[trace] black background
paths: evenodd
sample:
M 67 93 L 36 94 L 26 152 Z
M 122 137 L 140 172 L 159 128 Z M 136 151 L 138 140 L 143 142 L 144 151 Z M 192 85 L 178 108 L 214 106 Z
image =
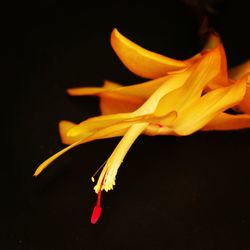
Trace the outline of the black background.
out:
M 100 86 L 105 78 L 127 84 L 144 81 L 129 72 L 120 62 L 110 47 L 109 39 L 112 28 L 117 27 L 123 34 L 144 47 L 174 58 L 184 59 L 199 51 L 202 45 L 198 32 L 200 24 L 195 12 L 181 1 L 154 1 L 150 3 L 129 1 L 89 2 L 88 4 L 71 2 L 36 1 L 32 4 L 26 2 L 12 3 L 2 7 L 2 40 L 3 70 L 1 83 L 2 89 L 2 134 L 4 150 L 2 154 L 1 175 L 2 192 L 1 249 L 74 249 L 194 249 L 233 249 L 237 250 L 250 248 L 250 212 L 249 199 L 250 185 L 249 178 L 250 130 L 224 132 L 197 133 L 187 137 L 151 137 L 141 136 L 132 147 L 120 169 L 117 178 L 117 184 L 112 192 L 102 194 L 103 214 L 96 225 L 90 225 L 90 217 L 96 198 L 90 178 L 97 168 L 107 159 L 119 140 L 118 138 L 93 142 L 78 147 L 57 160 L 38 178 L 32 177 L 34 171 L 41 162 L 63 147 L 58 136 L 57 123 L 63 119 L 79 122 L 88 117 L 99 114 L 98 99 L 93 97 L 70 97 L 65 93 L 66 88 L 76 86 Z M 222 36 L 230 66 L 236 65 L 249 57 L 249 22 L 247 1 L 189 1 L 200 3 L 200 12 L 208 11 L 211 23 Z M 209 2 L 214 9 L 206 7 Z

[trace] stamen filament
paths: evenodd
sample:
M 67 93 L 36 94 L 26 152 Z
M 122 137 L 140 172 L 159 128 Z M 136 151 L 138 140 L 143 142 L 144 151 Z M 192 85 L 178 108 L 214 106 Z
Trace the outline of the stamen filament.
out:
M 104 167 L 107 161 L 106 159 L 101 165 L 95 172 L 92 176 L 91 178 L 92 182 L 95 182 L 95 179 L 94 178 L 99 171 Z

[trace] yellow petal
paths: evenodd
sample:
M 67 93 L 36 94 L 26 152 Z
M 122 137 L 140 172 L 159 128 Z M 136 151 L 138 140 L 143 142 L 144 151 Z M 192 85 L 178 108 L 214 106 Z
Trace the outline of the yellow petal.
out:
M 152 114 L 155 110 L 160 99 L 166 94 L 181 86 L 186 80 L 190 74 L 190 71 L 184 71 L 179 74 L 169 75 L 166 79 L 164 83 L 149 97 L 144 104 L 132 113 L 121 113 L 105 115 L 90 118 L 82 122 L 68 131 L 67 136 L 77 136 L 78 134 L 91 132 L 92 133 L 97 130 L 116 124 L 125 120 L 147 114 Z M 164 116 L 167 112 L 163 114 Z
M 190 68 L 188 68 L 188 69 L 177 74 L 168 75 L 165 82 L 151 95 L 139 109 L 134 112 L 134 113 L 142 115 L 145 114 L 149 114 L 154 113 L 157 107 L 160 100 L 165 96 L 175 90 L 179 88 L 185 83 L 189 76 L 190 76 L 191 72 Z M 160 116 L 168 113 L 173 110 L 169 110 L 169 112 L 167 112 L 167 111 L 162 114 L 156 114 L 156 116 Z
M 73 127 L 67 132 L 67 136 L 73 136 L 71 137 L 77 136 L 80 134 L 91 133 L 109 126 L 116 124 L 125 120 L 136 116 L 135 114 L 131 113 L 119 113 L 117 114 L 103 115 L 91 118 L 88 119 Z
M 41 164 L 39 166 L 36 170 L 33 176 L 37 176 L 55 160 L 68 151 L 77 146 L 91 141 L 101 139 L 115 137 L 124 135 L 129 127 L 131 126 L 131 123 L 122 123 L 120 124 L 114 125 L 103 129 L 91 134 L 90 136 L 86 137 L 86 135 L 84 134 L 78 134 L 77 136 L 73 137 L 64 134 L 66 143 L 68 142 L 72 143 L 72 144 L 56 153 L 50 157 Z M 62 128 L 63 127 L 62 132 L 64 128 L 66 131 L 68 127 L 69 129 L 70 123 L 66 122 L 63 122 Z M 80 138 L 82 139 L 78 140 L 76 140 Z
M 125 37 L 120 33 L 119 33 L 117 29 L 113 29 L 111 36 L 111 44 L 114 50 L 120 59 L 123 63 L 129 70 L 135 74 L 145 78 L 154 79 L 165 75 L 169 72 L 179 70 L 184 68 L 188 66 L 188 64 L 181 61 L 172 59 L 156 53 L 147 50 L 143 48 L 131 41 Z
M 48 165 L 52 163 L 55 160 L 66 152 L 75 147 L 79 145 L 80 143 L 81 145 L 81 141 L 78 141 L 74 143 L 63 149 L 50 157 L 41 164 L 38 167 L 35 171 L 34 176 L 38 176 L 44 169 L 48 167 Z
M 106 90 L 104 89 L 106 88 L 100 87 L 80 87 L 78 88 L 71 88 L 67 89 L 67 93 L 72 96 L 87 96 L 98 95 Z
M 227 87 L 222 87 L 209 92 L 203 96 L 186 109 L 178 113 L 178 118 L 174 121 L 173 125 L 175 133 L 179 135 L 188 135 L 198 130 L 203 127 L 220 113 L 229 108 L 240 102 L 243 97 L 245 93 L 247 76 L 245 76 L 235 83 Z
M 220 72 L 215 78 L 208 82 L 206 86 L 205 87 L 204 92 L 208 92 L 207 91 L 222 87 L 223 86 L 227 86 L 233 83 L 235 81 L 230 81 L 232 80 L 228 78 L 227 61 L 225 52 L 224 48 L 222 44 L 221 44 L 218 46 L 217 47 L 220 52 Z M 212 50 L 210 50 L 206 52 L 207 53 Z M 203 55 L 205 56 L 207 54 Z
M 168 76 L 164 76 L 162 77 L 148 81 L 142 83 L 125 86 L 118 88 L 112 90 L 112 93 L 122 94 L 126 95 L 135 96 L 143 99 L 147 99 L 152 93 L 164 83 L 168 80 L 169 77 Z
M 194 102 L 199 99 L 203 91 L 204 87 L 216 77 L 217 77 L 220 71 L 221 61 L 221 52 L 219 46 L 209 52 L 197 63 L 190 67 L 187 71 L 191 72 L 190 73 L 184 84 L 180 87 L 161 98 L 154 115 L 160 116 L 170 112 L 172 110 L 176 110 L 179 114 L 179 111 L 188 107 Z
M 80 140 L 84 140 L 82 139 L 86 138 L 92 134 L 93 133 L 84 133 L 78 134 L 74 136 L 68 136 L 68 131 L 71 129 L 75 126 L 77 126 L 78 125 L 72 122 L 63 120 L 59 122 L 59 131 L 62 143 L 68 145 L 72 144 Z
M 72 96 L 88 96 L 97 95 L 97 96 L 106 91 L 107 91 L 122 87 L 123 86 L 119 84 L 111 81 L 106 80 L 105 82 L 104 80 L 104 85 L 101 87 L 81 87 L 71 88 L 67 89 L 67 93 Z
M 236 130 L 241 129 L 250 128 L 250 115 L 248 114 L 238 114 L 236 115 L 224 113 L 221 113 L 218 115 L 213 119 L 206 125 L 202 129 L 203 131 L 216 130 Z

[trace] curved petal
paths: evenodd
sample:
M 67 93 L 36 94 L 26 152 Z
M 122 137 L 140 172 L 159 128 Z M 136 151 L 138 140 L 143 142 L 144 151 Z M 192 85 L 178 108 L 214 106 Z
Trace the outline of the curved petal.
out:
M 63 120 L 64 121 L 60 121 L 58 125 L 59 128 L 59 132 L 62 143 L 68 145 L 72 144 L 77 141 L 81 139 L 82 138 L 78 138 L 78 136 L 74 137 L 71 137 L 67 136 L 67 132 L 72 128 L 78 124 L 76 124 L 74 123 L 69 121 Z
M 220 113 L 206 125 L 201 129 L 202 131 L 219 130 L 236 130 L 241 129 L 250 128 L 250 115 L 248 114 L 238 114 L 236 115 L 224 113 Z
M 111 36 L 111 43 L 112 47 L 120 59 L 127 68 L 133 73 L 142 77 L 152 79 L 160 77 L 165 75 L 169 72 L 178 70 L 183 69 L 189 65 L 186 61 L 186 63 L 182 61 L 169 58 L 159 54 L 149 51 L 143 48 L 131 41 L 125 37 L 120 33 L 119 33 L 117 29 L 113 29 Z
M 41 164 L 38 167 L 35 171 L 34 176 L 37 176 L 55 160 L 68 151 L 77 146 L 91 141 L 101 139 L 115 137 L 124 135 L 129 127 L 131 126 L 131 123 L 122 123 L 124 124 L 120 124 L 106 128 L 103 129 L 91 134 L 91 135 L 87 137 L 84 134 L 82 139 L 79 133 L 77 137 L 67 138 L 66 137 L 66 142 L 74 142 L 67 147 L 61 150 L 50 157 Z M 69 124 L 69 123 L 65 125 L 65 129 Z M 67 133 L 65 136 L 68 137 Z M 80 138 L 81 138 L 80 140 L 76 140 Z
M 231 107 L 240 102 L 243 97 L 245 93 L 247 76 L 245 76 L 235 83 L 230 86 L 226 87 L 222 87 L 209 92 L 192 104 L 189 108 L 184 110 L 177 115 L 179 115 L 173 124 L 173 129 L 177 135 L 188 135 L 198 130 L 203 127 L 221 112 Z
M 73 148 L 79 145 L 80 143 L 81 145 L 81 141 L 78 141 L 61 150 L 50 157 L 41 164 L 38 167 L 35 171 L 33 175 L 33 176 L 37 176 L 55 160 L 68 151 Z

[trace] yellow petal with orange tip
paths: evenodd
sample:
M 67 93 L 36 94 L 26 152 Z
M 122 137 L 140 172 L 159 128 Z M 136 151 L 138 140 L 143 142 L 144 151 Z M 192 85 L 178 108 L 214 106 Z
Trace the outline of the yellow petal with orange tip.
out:
M 221 74 L 220 74 L 218 79 L 217 80 L 217 87 L 220 86 L 224 86 L 229 85 L 228 80 L 228 75 L 227 62 L 226 55 L 220 36 L 216 33 L 212 32 L 209 36 L 207 41 L 204 47 L 203 48 L 202 53 L 208 51 L 217 47 L 219 47 L 221 55 Z
M 213 119 L 220 113 L 232 107 L 236 104 L 240 102 L 244 96 L 246 89 L 246 82 L 248 75 L 246 75 L 239 80 L 235 83 L 231 85 L 226 87 L 222 87 L 209 92 L 203 96 L 186 109 L 182 110 L 177 118 L 173 123 L 174 130 L 176 134 L 181 135 L 189 135 L 205 126 L 209 122 Z
M 248 114 L 236 114 L 238 115 L 225 113 L 220 113 L 206 125 L 201 129 L 202 131 L 219 130 L 234 130 L 250 128 L 250 115 Z
M 222 43 L 220 38 L 218 34 L 213 32 L 209 36 L 201 52 L 186 60 L 184 61 L 191 64 L 197 62 L 197 61 L 202 59 L 202 57 L 206 56 L 207 53 L 217 47 L 220 49 L 221 59 L 220 73 L 217 77 L 217 78 L 210 82 L 208 82 L 207 87 L 206 85 L 205 91 L 217 88 L 222 86 L 226 86 L 231 84 L 232 83 L 228 78 L 227 61 L 225 51 Z
M 66 137 L 65 142 L 71 142 L 72 144 L 56 153 L 50 157 L 41 164 L 38 167 L 35 171 L 34 176 L 37 176 L 54 161 L 68 151 L 77 146 L 91 141 L 101 139 L 115 137 L 124 135 L 124 134 L 131 125 L 131 123 L 123 123 L 105 128 L 97 131 L 98 132 L 93 133 L 89 136 L 86 137 L 85 134 L 81 138 L 81 134 L 78 134 L 77 137 L 82 139 L 78 140 L 76 136 L 69 139 L 67 138 Z M 69 129 L 70 123 L 66 124 L 65 121 L 62 127 L 67 130 L 67 126 Z M 63 129 L 62 132 L 64 132 Z
M 172 59 L 156 53 L 145 49 L 131 41 L 122 35 L 117 29 L 113 29 L 111 36 L 111 45 L 114 50 L 120 59 L 123 63 L 129 70 L 135 74 L 144 78 L 154 79 L 165 75 L 169 72 L 178 70 L 183 69 L 188 66 L 188 62 L 184 62 L 179 60 Z
M 219 48 L 220 52 L 220 59 L 221 57 L 220 64 L 220 74 L 217 75 L 212 81 L 208 82 L 207 86 L 205 87 L 204 92 L 208 92 L 207 91 L 222 87 L 223 86 L 227 86 L 235 82 L 228 78 L 227 61 L 225 52 L 224 48 L 222 44 L 221 44 L 217 46 Z

